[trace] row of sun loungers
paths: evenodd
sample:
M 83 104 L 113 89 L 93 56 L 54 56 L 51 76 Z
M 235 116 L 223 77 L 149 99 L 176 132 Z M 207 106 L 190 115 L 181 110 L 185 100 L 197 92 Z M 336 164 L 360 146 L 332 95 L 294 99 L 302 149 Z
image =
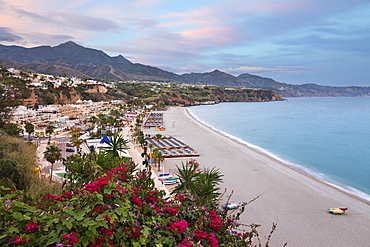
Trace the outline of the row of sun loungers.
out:
M 184 157 L 199 156 L 199 154 L 195 150 L 179 140 L 171 136 L 163 136 L 162 138 L 158 139 L 153 138 L 151 137 L 147 137 L 146 140 L 150 143 L 156 148 L 160 150 L 162 153 L 163 157 L 167 158 L 172 157 Z
M 157 127 L 162 126 L 164 122 L 163 119 L 163 113 L 152 112 L 148 117 L 144 123 L 144 127 L 148 128 L 153 127 Z

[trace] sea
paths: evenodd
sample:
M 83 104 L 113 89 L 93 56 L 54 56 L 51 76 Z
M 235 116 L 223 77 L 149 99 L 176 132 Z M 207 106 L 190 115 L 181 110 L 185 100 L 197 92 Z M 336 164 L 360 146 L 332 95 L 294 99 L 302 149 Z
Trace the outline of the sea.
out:
M 289 98 L 283 101 L 261 102 L 235 102 L 195 106 L 188 107 L 195 118 L 214 129 L 258 151 L 268 155 L 298 170 L 348 193 L 370 202 L 370 97 L 311 97 L 309 98 Z

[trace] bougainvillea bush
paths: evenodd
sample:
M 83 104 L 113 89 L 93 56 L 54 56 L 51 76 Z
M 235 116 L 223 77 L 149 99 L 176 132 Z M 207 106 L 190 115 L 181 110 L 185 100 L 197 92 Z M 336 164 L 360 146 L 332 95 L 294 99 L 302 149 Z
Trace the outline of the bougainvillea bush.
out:
M 105 246 L 182 246 L 251 246 L 251 240 L 256 232 L 234 234 L 233 230 L 236 225 L 235 219 L 228 215 L 216 206 L 210 208 L 195 206 L 193 197 L 186 192 L 171 199 L 164 198 L 164 192 L 152 188 L 149 171 L 136 171 L 133 165 L 120 165 L 119 167 L 107 172 L 96 180 L 79 188 L 65 192 L 59 196 L 47 194 L 37 198 L 30 198 L 23 192 L 2 188 L 0 200 L 0 246 L 53 246 L 57 247 L 76 246 L 88 246 L 92 247 Z

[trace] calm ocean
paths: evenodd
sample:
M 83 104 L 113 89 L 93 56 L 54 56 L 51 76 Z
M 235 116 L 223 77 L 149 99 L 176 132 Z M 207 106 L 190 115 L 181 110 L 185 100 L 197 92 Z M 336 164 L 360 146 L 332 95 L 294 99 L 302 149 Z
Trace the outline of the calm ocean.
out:
M 290 98 L 285 101 L 271 102 L 224 103 L 213 105 L 192 106 L 188 108 L 201 121 L 241 142 L 259 151 L 267 154 L 314 177 L 364 199 L 370 202 L 370 98 Z

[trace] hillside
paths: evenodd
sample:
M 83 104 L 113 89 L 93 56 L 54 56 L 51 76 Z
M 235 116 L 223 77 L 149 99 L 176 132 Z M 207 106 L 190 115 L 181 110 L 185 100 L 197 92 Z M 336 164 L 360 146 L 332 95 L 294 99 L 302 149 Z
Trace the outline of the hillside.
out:
M 179 84 L 186 84 L 209 85 L 228 87 L 269 89 L 275 91 L 284 97 L 359 97 L 370 96 L 370 87 L 334 87 L 311 84 L 296 85 L 285 83 L 277 82 L 272 79 L 249 74 L 242 74 L 238 76 L 231 75 L 218 70 L 205 73 L 188 73 L 180 75 L 151 66 L 137 63 L 132 63 L 121 55 L 114 57 L 109 56 L 102 51 L 84 47 L 70 41 L 54 47 L 48 46 L 43 46 L 31 48 L 26 48 L 18 46 L 10 46 L 0 45 L 0 64 L 8 67 L 21 68 L 28 71 L 56 75 L 64 75 L 85 78 L 93 78 L 101 80 L 124 81 L 148 81 L 169 82 Z

